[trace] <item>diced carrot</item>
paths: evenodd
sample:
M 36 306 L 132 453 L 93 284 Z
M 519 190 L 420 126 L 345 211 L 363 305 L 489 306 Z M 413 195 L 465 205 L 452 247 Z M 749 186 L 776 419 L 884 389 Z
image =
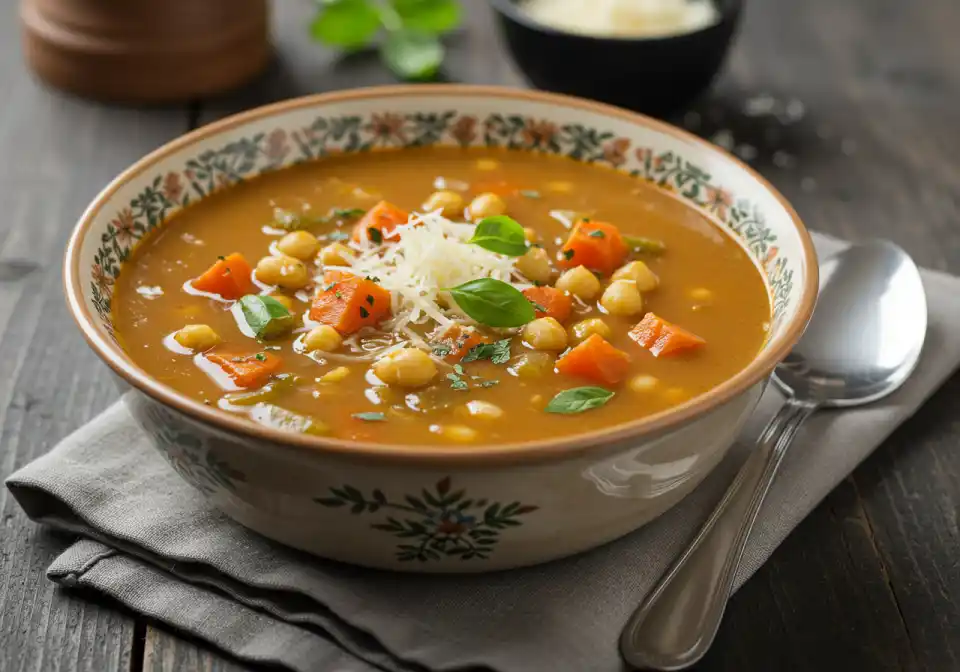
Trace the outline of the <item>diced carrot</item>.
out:
M 552 317 L 562 323 L 568 319 L 572 310 L 572 298 L 566 292 L 550 286 L 529 287 L 522 292 L 534 306 L 537 318 Z
M 706 344 L 705 340 L 682 328 L 666 321 L 649 311 L 640 322 L 629 332 L 629 336 L 642 347 L 646 348 L 655 356 L 666 356 L 680 352 L 700 348 Z
M 409 218 L 409 213 L 384 200 L 374 206 L 358 221 L 354 228 L 353 235 L 354 242 L 359 242 L 366 239 L 375 242 L 380 242 L 388 237 L 398 225 L 405 224 Z M 371 230 L 378 232 L 371 235 Z
M 268 352 L 248 354 L 224 351 L 215 351 L 205 355 L 206 359 L 222 369 L 238 387 L 250 389 L 261 387 L 268 382 L 270 376 L 277 372 L 283 363 L 281 358 Z
M 492 342 L 473 327 L 465 327 L 454 323 L 435 336 L 432 342 L 449 348 L 449 353 L 443 356 L 445 360 L 451 362 L 458 362 L 467 354 L 469 350 L 479 344 Z
M 572 268 L 581 265 L 604 274 L 610 274 L 623 263 L 628 253 L 628 247 L 618 229 L 613 224 L 589 220 L 580 220 L 574 227 L 562 249 L 558 264 L 563 268 Z
M 602 385 L 613 385 L 618 383 L 628 374 L 630 359 L 628 355 L 615 347 L 598 334 L 593 334 L 584 341 L 572 349 L 555 363 L 557 371 L 563 374 L 587 379 Z
M 192 287 L 199 291 L 218 295 L 225 299 L 236 300 L 254 291 L 255 287 L 251 279 L 251 267 L 243 256 L 237 252 L 221 258 L 204 273 L 191 281 Z
M 310 320 L 331 326 L 344 335 L 356 332 L 363 327 L 375 325 L 391 313 L 391 293 L 373 281 L 346 272 L 336 271 L 327 271 L 324 275 L 324 283 L 315 297 L 309 314 Z

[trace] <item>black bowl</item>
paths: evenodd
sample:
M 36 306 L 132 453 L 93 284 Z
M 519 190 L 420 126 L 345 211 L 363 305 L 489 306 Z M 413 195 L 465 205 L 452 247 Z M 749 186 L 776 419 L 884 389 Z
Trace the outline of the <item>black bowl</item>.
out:
M 513 60 L 531 84 L 536 88 L 588 98 L 658 116 L 668 116 L 682 110 L 707 89 L 723 64 L 740 18 L 742 0 L 715 0 L 721 17 L 718 23 L 696 31 L 675 36 L 646 38 L 595 37 L 564 32 L 537 22 L 523 11 L 516 0 L 490 0 Z

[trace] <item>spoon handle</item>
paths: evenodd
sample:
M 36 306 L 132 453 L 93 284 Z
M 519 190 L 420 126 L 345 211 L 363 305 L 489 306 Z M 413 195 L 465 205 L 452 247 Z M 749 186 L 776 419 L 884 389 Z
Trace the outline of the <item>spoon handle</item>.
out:
M 691 543 L 632 616 L 621 636 L 621 652 L 629 664 L 642 669 L 663 670 L 680 670 L 695 664 L 705 653 L 716 635 L 748 539 L 759 509 L 786 451 L 801 425 L 817 407 L 816 403 L 791 398 L 781 408 L 764 429 L 756 447 L 717 506 Z

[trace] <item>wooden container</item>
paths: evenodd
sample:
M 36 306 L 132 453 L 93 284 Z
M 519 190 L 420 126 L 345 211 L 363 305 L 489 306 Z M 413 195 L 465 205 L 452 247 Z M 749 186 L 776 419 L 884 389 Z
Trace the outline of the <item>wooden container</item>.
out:
M 40 78 L 53 86 L 87 97 L 130 104 L 181 102 L 223 92 L 250 80 L 262 71 L 270 58 L 268 0 L 21 0 L 23 43 L 27 63 Z

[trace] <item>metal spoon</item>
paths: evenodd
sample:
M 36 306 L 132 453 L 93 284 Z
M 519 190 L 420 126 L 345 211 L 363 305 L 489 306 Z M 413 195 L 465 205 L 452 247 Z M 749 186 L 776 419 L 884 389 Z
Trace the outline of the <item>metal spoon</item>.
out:
M 762 433 L 757 446 L 702 529 L 630 619 L 620 638 L 621 652 L 628 663 L 641 669 L 684 670 L 701 659 L 716 635 L 744 549 L 760 507 L 779 466 L 799 427 L 817 408 L 843 408 L 867 404 L 892 393 L 911 375 L 919 359 L 927 327 L 926 299 L 918 269 L 905 251 L 891 243 L 878 241 L 850 247 L 821 263 L 819 302 L 808 328 L 792 352 L 775 370 L 773 379 L 788 399 Z

